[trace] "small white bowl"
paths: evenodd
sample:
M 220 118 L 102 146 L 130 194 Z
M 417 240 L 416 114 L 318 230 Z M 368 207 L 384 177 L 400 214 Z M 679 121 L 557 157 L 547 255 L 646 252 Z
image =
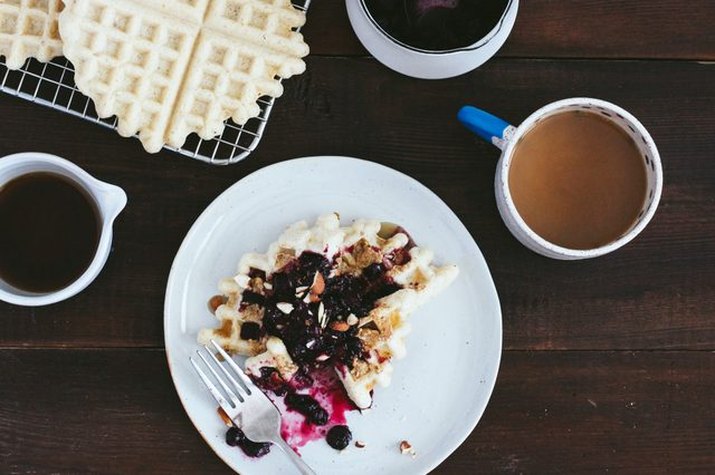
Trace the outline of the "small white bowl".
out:
M 447 51 L 432 51 L 415 48 L 397 41 L 383 30 L 369 12 L 363 0 L 346 0 L 347 11 L 352 26 L 357 36 L 366 49 L 377 59 L 386 66 L 408 76 L 424 79 L 442 79 L 457 76 L 476 69 L 496 54 L 506 41 L 515 23 L 520 0 L 510 0 L 499 22 L 488 34 L 470 46 Z
M 72 283 L 63 289 L 47 293 L 28 292 L 12 286 L 0 279 L 0 300 L 14 304 L 28 306 L 40 306 L 52 304 L 72 297 L 84 289 L 97 277 L 107 260 L 111 249 L 112 237 L 112 226 L 115 219 L 127 204 L 127 197 L 124 191 L 119 187 L 97 180 L 79 167 L 68 161 L 56 156 L 42 153 L 28 152 L 10 155 L 0 159 L 0 187 L 14 178 L 30 173 L 39 172 L 49 172 L 65 176 L 83 188 L 94 201 L 97 207 L 101 224 L 100 238 L 94 258 L 84 273 Z

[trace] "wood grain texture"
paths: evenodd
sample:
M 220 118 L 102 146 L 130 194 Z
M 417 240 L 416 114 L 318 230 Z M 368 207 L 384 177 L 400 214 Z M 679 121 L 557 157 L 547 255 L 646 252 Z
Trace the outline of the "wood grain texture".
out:
M 680 473 L 710 470 L 715 462 L 712 448 L 715 443 L 715 404 L 712 398 L 712 375 L 715 370 L 715 358 L 708 352 L 506 352 L 496 389 L 482 421 L 463 445 L 434 474 L 479 473 L 572 473 L 595 472 L 636 473 Z M 0 369 L 4 378 L 0 390 L 0 472 L 13 473 L 230 473 L 196 432 L 182 408 L 171 383 L 163 352 L 156 350 L 16 350 L 0 352 Z M 370 448 L 370 434 L 363 434 L 362 438 Z
M 444 199 L 475 237 L 492 271 L 503 309 L 505 351 L 495 392 L 483 420 L 466 442 L 434 472 L 438 474 L 506 473 L 707 473 L 715 466 L 715 377 L 715 159 L 715 84 L 712 64 L 673 60 L 715 60 L 715 1 L 522 0 L 516 27 L 498 57 L 467 76 L 443 81 L 420 81 L 397 75 L 370 58 L 351 30 L 343 0 L 314 0 L 305 34 L 312 50 L 307 74 L 286 82 L 286 92 L 276 105 L 263 142 L 253 156 L 236 166 L 216 168 L 167 152 L 148 157 L 136 140 L 122 139 L 113 132 L 45 108 L 0 94 L 0 156 L 33 149 L 65 156 L 99 178 L 124 187 L 130 203 L 116 223 L 113 253 L 99 278 L 77 297 L 49 307 L 30 309 L 0 303 L 0 473 L 230 473 L 191 426 L 172 385 L 162 348 L 164 290 L 172 259 L 193 221 L 216 196 L 243 176 L 267 165 L 300 156 L 332 154 L 358 156 L 390 166 L 418 179 Z M 516 242 L 501 222 L 494 203 L 493 178 L 498 151 L 467 134 L 455 121 L 456 110 L 470 102 L 516 123 L 547 102 L 571 96 L 593 96 L 613 101 L 634 113 L 652 133 L 664 160 L 665 184 L 662 202 L 653 222 L 639 238 L 615 254 L 586 262 L 557 262 L 532 254 Z
M 0 144 L 0 155 L 36 148 L 70 158 L 100 178 L 121 185 L 129 194 L 129 205 L 116 224 L 114 250 L 104 271 L 89 289 L 73 299 L 47 308 L 29 309 L 0 304 L 0 346 L 162 347 L 162 314 L 165 284 L 174 254 L 194 219 L 211 200 L 242 176 L 269 164 L 299 156 L 334 154 L 362 157 L 388 165 L 415 177 L 442 197 L 463 221 L 477 241 L 493 273 L 503 308 L 506 349 L 715 349 L 715 239 L 715 159 L 715 86 L 710 65 L 685 62 L 496 60 L 473 74 L 448 81 L 428 82 L 409 79 L 390 72 L 371 59 L 344 59 L 311 57 L 307 74 L 288 83 L 286 93 L 277 105 L 262 144 L 251 158 L 235 166 L 217 169 L 168 152 L 147 157 L 136 140 L 127 140 L 92 124 L 6 96 L 0 97 L 4 140 Z M 517 123 L 546 102 L 580 94 L 614 101 L 639 117 L 657 142 L 664 162 L 665 186 L 662 202 L 653 222 L 632 244 L 609 256 L 583 262 L 558 262 L 535 255 L 519 245 L 504 226 L 496 210 L 492 184 L 498 151 L 487 144 L 475 141 L 453 118 L 462 103 L 474 103 Z M 28 135 L 25 131 L 43 128 L 41 135 Z M 438 251 L 438 243 L 425 243 Z
M 498 55 L 505 57 L 552 58 L 556 57 L 579 58 L 630 58 L 715 60 L 715 35 L 712 30 L 715 19 L 715 3 L 710 0 L 690 0 L 686 2 L 667 0 L 644 0 L 624 2 L 619 0 L 521 0 L 516 24 L 509 39 Z M 310 9 L 305 35 L 313 54 L 338 56 L 367 54 L 353 33 L 346 13 L 344 0 L 315 0 Z

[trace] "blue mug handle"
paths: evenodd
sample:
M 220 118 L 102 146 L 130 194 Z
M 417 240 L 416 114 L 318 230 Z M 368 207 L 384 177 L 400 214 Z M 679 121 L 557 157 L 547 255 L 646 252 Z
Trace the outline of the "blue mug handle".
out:
M 502 149 L 515 129 L 512 125 L 502 119 L 482 110 L 472 106 L 466 105 L 459 110 L 457 117 L 460 122 L 469 130 L 483 139 Z

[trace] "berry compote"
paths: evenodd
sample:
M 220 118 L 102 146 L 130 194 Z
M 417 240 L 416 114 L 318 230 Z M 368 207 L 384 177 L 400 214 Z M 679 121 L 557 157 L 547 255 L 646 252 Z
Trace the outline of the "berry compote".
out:
M 421 49 L 436 51 L 450 50 L 470 46 L 488 34 L 498 23 L 510 0 L 365 0 L 365 4 L 373 17 L 384 31 L 400 42 Z
M 262 328 L 244 323 L 241 333 L 242 339 L 258 339 L 264 336 L 274 336 L 282 340 L 292 360 L 299 369 L 289 382 L 274 368 L 264 367 L 253 378 L 257 385 L 271 395 L 282 397 L 287 410 L 301 415 L 305 419 L 299 430 L 306 435 L 318 434 L 324 437 L 332 447 L 341 450 L 349 444 L 352 436 L 344 420 L 345 405 L 335 402 L 350 399 L 344 394 L 340 397 L 326 397 L 316 390 L 313 376 L 335 367 L 352 368 L 357 359 L 367 359 L 369 354 L 359 337 L 360 321 L 374 309 L 378 300 L 403 288 L 389 277 L 389 270 L 410 261 L 409 249 L 415 244 L 410 240 L 409 244 L 386 255 L 362 239 L 330 260 L 322 254 L 306 251 L 295 257 L 277 271 L 269 275 L 255 269 L 250 270 L 249 277 L 263 281 L 259 291 L 246 289 L 242 295 L 241 306 L 255 305 L 263 309 Z M 230 428 L 226 441 L 242 448 L 248 455 L 258 457 L 268 452 Z M 316 397 L 330 402 L 324 408 Z M 340 385 L 337 391 L 346 391 Z M 350 410 L 355 408 L 351 401 Z

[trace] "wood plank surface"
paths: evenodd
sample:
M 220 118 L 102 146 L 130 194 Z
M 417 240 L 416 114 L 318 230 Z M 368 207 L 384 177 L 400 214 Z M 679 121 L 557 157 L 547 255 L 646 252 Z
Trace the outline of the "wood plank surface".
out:
M 241 164 L 225 168 L 214 168 L 168 152 L 148 157 L 136 140 L 123 139 L 112 132 L 45 108 L 0 95 L 0 108 L 4 116 L 0 155 L 36 149 L 67 157 L 101 178 L 122 186 L 129 194 L 129 205 L 117 222 L 113 253 L 98 280 L 86 291 L 71 300 L 45 308 L 22 308 L 0 303 L 0 346 L 162 347 L 162 313 L 165 285 L 172 259 L 191 223 L 218 194 L 246 174 L 272 163 L 296 157 L 320 154 L 350 155 L 373 160 L 403 171 L 427 185 L 447 202 L 474 236 L 492 270 L 503 308 L 506 349 L 715 349 L 715 238 L 715 159 L 715 83 L 711 66 L 688 62 L 496 60 L 470 75 L 448 81 L 424 83 L 389 72 L 372 59 L 310 58 L 308 73 L 288 83 L 285 96 L 278 102 L 264 140 L 254 155 Z M 612 100 L 634 113 L 652 133 L 663 157 L 665 177 L 663 200 L 654 220 L 641 236 L 619 252 L 592 261 L 558 262 L 535 255 L 518 244 L 502 223 L 496 209 L 492 185 L 498 150 L 475 140 L 453 119 L 460 104 L 473 103 L 517 122 L 548 101 L 582 95 Z
M 442 81 L 421 81 L 400 76 L 371 59 L 351 30 L 343 0 L 314 0 L 304 32 L 312 50 L 306 74 L 286 82 L 286 93 L 277 103 L 260 147 L 246 162 L 219 169 L 167 152 L 148 157 L 137 141 L 49 109 L 0 94 L 0 156 L 33 149 L 65 156 L 101 179 L 123 186 L 130 203 L 116 223 L 113 252 L 98 280 L 76 298 L 45 308 L 23 308 L 0 303 L 0 473 L 231 473 L 192 427 L 172 384 L 163 350 L 163 301 L 167 276 L 175 253 L 193 221 L 216 196 L 240 178 L 267 165 L 300 156 L 333 154 L 355 156 L 388 165 L 421 181 L 445 200 L 472 233 L 491 269 L 502 303 L 505 350 L 494 395 L 481 422 L 466 442 L 436 470 L 435 474 L 511 473 L 709 473 L 715 466 L 715 210 L 715 29 L 715 1 L 522 0 L 515 30 L 496 58 L 469 75 Z M 459 106 L 470 102 L 516 123 L 547 102 L 571 96 L 592 96 L 612 101 L 633 112 L 651 132 L 663 158 L 665 185 L 660 208 L 644 234 L 615 254 L 583 262 L 555 262 L 527 251 L 507 231 L 496 210 L 492 186 L 498 150 L 473 138 L 454 121 Z
M 712 448 L 715 444 L 715 404 L 712 398 L 712 375 L 715 370 L 715 358 L 711 352 L 543 352 L 505 352 L 495 393 L 483 419 L 465 443 L 434 474 L 479 473 L 683 473 L 710 470 L 715 462 Z M 4 381 L 0 386 L 0 472 L 5 473 L 226 473 L 230 472 L 195 431 L 182 408 L 171 382 L 162 350 L 127 351 L 123 350 L 0 350 L 0 369 Z M 370 442 L 367 433 L 364 438 L 369 450 Z
M 634 58 L 715 60 L 715 35 L 713 28 L 715 21 L 715 3 L 711 0 L 691 0 L 687 1 L 657 0 L 622 1 L 618 0 L 522 0 L 514 30 L 499 55 L 505 57 L 551 58 L 557 57 L 576 58 Z M 352 31 L 343 0 L 314 0 L 310 10 L 305 34 L 314 55 L 367 55 Z

